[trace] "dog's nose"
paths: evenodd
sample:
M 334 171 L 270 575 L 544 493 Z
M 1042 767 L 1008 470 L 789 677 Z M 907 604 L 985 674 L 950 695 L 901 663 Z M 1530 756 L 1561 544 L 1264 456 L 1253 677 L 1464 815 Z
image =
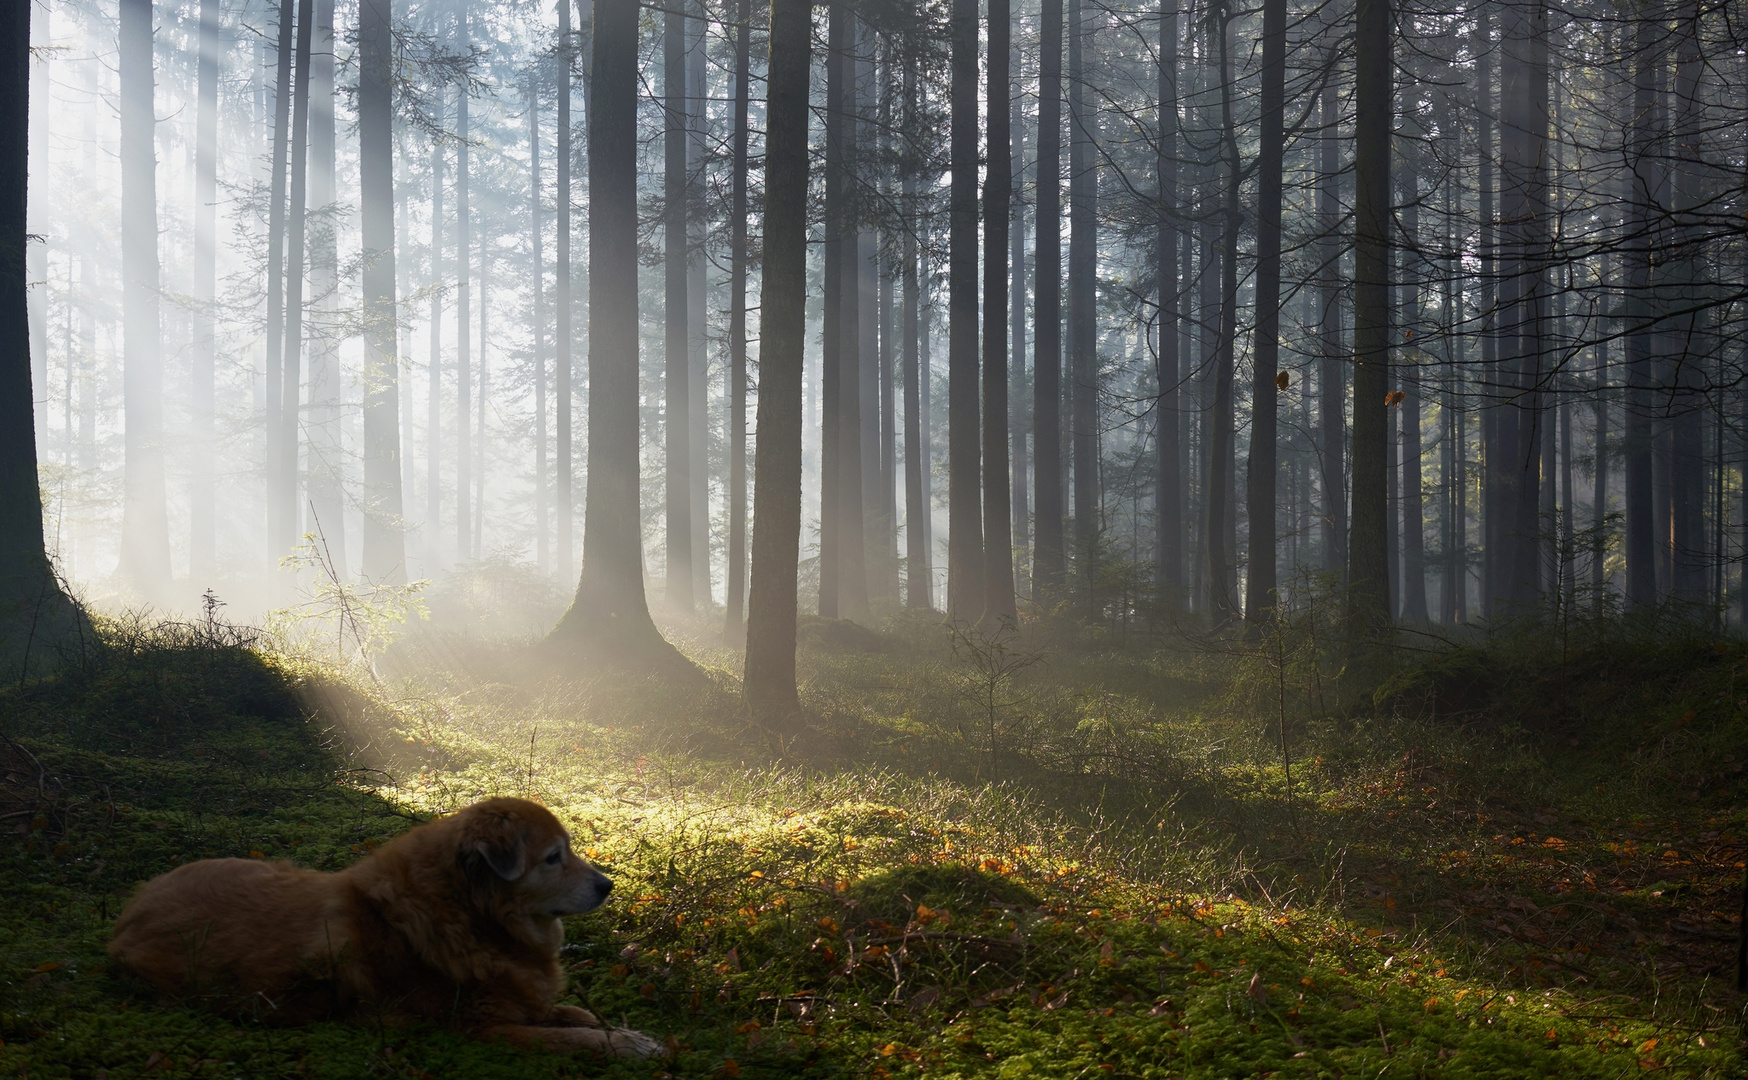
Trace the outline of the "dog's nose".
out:
M 604 899 L 612 892 L 613 884 L 611 880 L 603 875 L 599 875 L 597 881 L 597 886 L 600 892 L 600 896 Z

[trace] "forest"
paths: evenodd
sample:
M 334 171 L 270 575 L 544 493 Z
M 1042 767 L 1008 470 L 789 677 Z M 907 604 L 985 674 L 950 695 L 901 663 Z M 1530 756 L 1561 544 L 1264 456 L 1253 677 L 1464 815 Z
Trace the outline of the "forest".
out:
M 50 1077 L 815 1076 L 1740 1076 L 1748 1065 L 1748 583 L 1748 11 L 1719 0 L 668 0 L 17 0 L 0 14 L 0 1074 Z M 577 855 L 615 881 L 610 899 L 555 924 L 557 1007 L 654 1039 L 654 1062 L 496 1040 L 459 1016 L 330 1013 L 295 1026 L 156 983 L 111 946 L 140 886 L 223 858 L 352 875 L 417 827 L 505 796 L 547 807 Z

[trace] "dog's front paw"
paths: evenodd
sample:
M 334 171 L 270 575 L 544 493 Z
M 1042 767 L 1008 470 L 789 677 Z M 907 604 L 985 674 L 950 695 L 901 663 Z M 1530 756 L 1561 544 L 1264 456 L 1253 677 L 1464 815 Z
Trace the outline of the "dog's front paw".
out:
M 597 1028 L 604 1026 L 597 1016 L 589 1010 L 575 1006 L 557 1005 L 553 1007 L 552 1018 L 553 1022 L 564 1025 Z
M 621 1057 L 636 1058 L 649 1058 L 667 1053 L 667 1048 L 662 1043 L 639 1031 L 627 1028 L 617 1028 L 607 1031 L 607 1040 L 612 1052 Z

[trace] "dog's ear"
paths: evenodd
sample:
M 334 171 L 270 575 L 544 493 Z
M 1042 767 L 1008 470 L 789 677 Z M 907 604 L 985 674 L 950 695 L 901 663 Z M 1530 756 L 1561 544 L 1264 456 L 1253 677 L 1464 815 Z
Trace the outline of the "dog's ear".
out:
M 526 872 L 528 865 L 526 839 L 521 830 L 513 828 L 507 821 L 497 835 L 476 841 L 474 849 L 496 875 L 507 881 L 516 881 Z

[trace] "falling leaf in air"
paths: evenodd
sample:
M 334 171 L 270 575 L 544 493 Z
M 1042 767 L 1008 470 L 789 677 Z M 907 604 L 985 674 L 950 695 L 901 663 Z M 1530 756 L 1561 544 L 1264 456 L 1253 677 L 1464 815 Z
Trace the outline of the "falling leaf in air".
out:
M 1284 370 L 1279 372 L 1275 378 L 1275 384 L 1277 388 L 1283 391 L 1288 389 L 1290 378 L 1289 372 Z

